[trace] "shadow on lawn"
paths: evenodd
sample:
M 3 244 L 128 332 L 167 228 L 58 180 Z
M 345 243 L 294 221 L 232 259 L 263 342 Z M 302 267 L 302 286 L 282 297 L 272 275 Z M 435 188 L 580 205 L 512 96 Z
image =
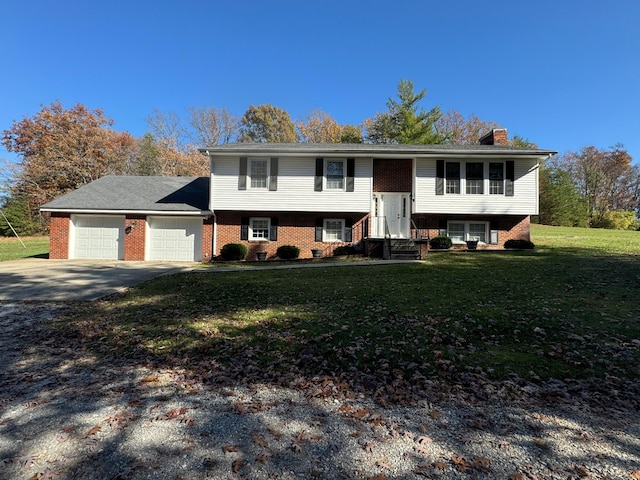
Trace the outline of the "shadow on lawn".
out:
M 640 460 L 636 391 L 621 392 L 628 384 L 622 379 L 546 381 L 514 375 L 499 381 L 457 359 L 457 355 L 472 355 L 477 341 L 500 343 L 513 333 L 503 323 L 554 320 L 559 332 L 549 330 L 544 339 L 525 338 L 549 349 L 564 327 L 595 309 L 595 313 L 637 311 L 637 295 L 621 311 L 614 308 L 638 283 L 638 260 L 580 254 L 574 250 L 565 256 L 548 251 L 507 255 L 461 255 L 453 261 L 435 256 L 422 265 L 342 268 L 330 270 L 183 274 L 154 280 L 108 300 L 91 305 L 64 321 L 28 324 L 30 335 L 0 345 L 11 350 L 0 384 L 4 392 L 0 417 L 0 476 L 21 478 L 47 471 L 62 478 L 146 478 L 152 474 L 168 478 L 222 478 L 266 476 L 332 478 L 372 477 L 383 473 L 390 479 L 440 474 L 440 478 L 458 478 L 460 468 L 470 475 L 580 475 L 578 468 L 627 474 Z M 593 296 L 600 304 L 575 307 Z M 619 355 L 638 350 L 630 343 Z M 481 282 L 490 274 L 502 280 Z M 571 452 L 561 439 L 570 439 Z M 598 327 L 594 319 L 585 329 Z

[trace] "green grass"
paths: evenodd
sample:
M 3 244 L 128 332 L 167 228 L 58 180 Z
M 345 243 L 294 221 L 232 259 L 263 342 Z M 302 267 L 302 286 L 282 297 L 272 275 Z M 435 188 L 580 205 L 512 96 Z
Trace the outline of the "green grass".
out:
M 572 249 L 586 249 L 593 253 L 615 255 L 640 255 L 640 231 L 629 231 L 598 229 L 558 227 L 532 224 L 531 229 L 532 239 L 537 247 L 553 248 L 557 250 Z
M 430 254 L 422 264 L 226 272 L 201 272 L 161 277 L 101 303 L 91 304 L 83 314 L 69 322 L 67 333 L 109 356 L 164 365 L 214 365 L 228 376 L 244 377 L 255 371 L 268 380 L 329 375 L 364 384 L 369 380 L 377 385 L 410 384 L 425 378 L 453 381 L 466 372 L 481 372 L 495 379 L 504 379 L 515 373 L 524 378 L 604 378 L 605 373 L 631 379 L 640 376 L 640 232 L 619 232 L 534 226 L 535 251 L 483 253 L 454 252 Z
M 49 236 L 36 236 L 34 237 L 24 237 L 19 240 L 17 237 L 0 237 L 0 261 L 15 260 L 37 256 L 46 256 L 49 251 Z

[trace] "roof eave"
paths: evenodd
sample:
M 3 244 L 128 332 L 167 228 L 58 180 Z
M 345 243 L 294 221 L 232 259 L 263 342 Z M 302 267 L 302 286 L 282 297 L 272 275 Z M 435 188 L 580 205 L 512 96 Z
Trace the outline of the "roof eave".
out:
M 83 214 L 126 215 L 151 215 L 174 216 L 209 216 L 213 214 L 211 210 L 189 211 L 159 210 L 125 210 L 103 209 L 90 209 L 68 208 L 51 208 L 43 206 L 39 210 L 43 212 L 60 213 Z
M 297 147 L 287 144 L 262 144 L 232 144 L 198 149 L 200 152 L 209 156 L 244 155 L 276 154 L 280 156 L 321 155 L 352 156 L 384 158 L 446 157 L 467 157 L 471 156 L 484 157 L 519 157 L 544 158 L 555 155 L 557 151 L 536 149 L 494 148 L 449 148 L 445 149 L 433 148 L 413 148 L 405 145 L 400 148 L 395 148 L 391 145 L 377 146 L 369 146 L 342 144 L 316 144 L 312 147 L 306 144 L 301 144 Z

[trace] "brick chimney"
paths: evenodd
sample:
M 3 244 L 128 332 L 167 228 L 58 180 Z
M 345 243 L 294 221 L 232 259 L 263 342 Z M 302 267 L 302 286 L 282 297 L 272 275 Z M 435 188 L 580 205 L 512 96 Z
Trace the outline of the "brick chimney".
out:
M 483 136 L 478 140 L 481 145 L 499 145 L 508 146 L 508 141 L 507 130 L 504 128 L 496 128 L 498 129 L 493 129 L 488 133 Z

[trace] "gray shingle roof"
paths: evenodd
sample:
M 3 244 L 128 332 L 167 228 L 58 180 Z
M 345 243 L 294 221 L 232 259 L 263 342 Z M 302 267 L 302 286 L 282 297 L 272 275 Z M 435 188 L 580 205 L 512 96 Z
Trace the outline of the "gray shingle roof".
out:
M 214 146 L 200 149 L 201 152 L 216 155 L 234 154 L 297 155 L 356 155 L 384 157 L 432 155 L 481 155 L 510 156 L 526 156 L 545 157 L 558 152 L 542 149 L 523 149 L 499 145 L 454 145 L 446 144 L 424 145 L 345 144 L 325 144 L 303 143 L 284 144 L 280 143 L 234 143 Z
M 76 211 L 85 210 L 89 211 L 146 212 L 174 212 L 195 213 L 208 211 L 209 191 L 209 177 L 174 177 L 152 176 L 106 176 L 54 200 L 42 206 L 41 211 Z

